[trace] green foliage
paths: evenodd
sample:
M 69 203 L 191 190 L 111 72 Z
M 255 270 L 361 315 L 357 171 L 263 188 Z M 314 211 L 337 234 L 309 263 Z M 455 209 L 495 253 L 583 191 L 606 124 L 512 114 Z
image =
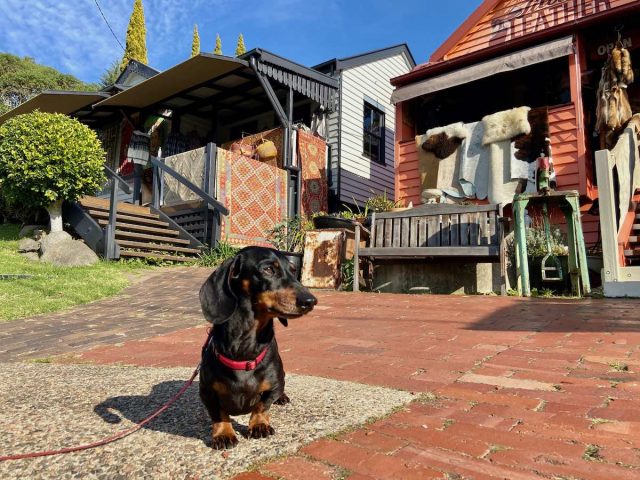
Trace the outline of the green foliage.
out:
M 217 55 L 223 55 L 222 48 L 222 43 L 219 34 L 216 34 L 215 47 L 213 53 Z
M 61 114 L 35 112 L 17 116 L 8 120 L 0 126 L 0 186 L 4 196 L 12 202 L 18 202 L 23 206 L 46 207 L 58 200 L 74 201 L 83 195 L 92 194 L 104 183 L 104 163 L 105 153 L 95 133 L 89 128 L 76 120 Z
M 343 261 L 341 268 L 341 276 L 342 280 L 341 287 L 342 290 L 349 291 L 353 290 L 354 274 L 354 262 L 353 258 Z
M 397 207 L 398 203 L 390 199 L 387 194 L 386 190 L 381 194 L 375 195 L 369 198 L 365 203 L 365 211 L 378 213 L 390 211 L 392 209 Z
M 0 223 L 5 222 L 5 223 L 16 222 L 27 224 L 45 224 L 48 220 L 48 214 L 40 208 L 26 205 L 21 202 L 12 201 L 4 195 L 0 187 Z
M 279 223 L 272 229 L 267 232 L 267 237 L 274 247 L 279 250 L 287 252 L 302 252 L 304 248 L 304 244 L 306 232 L 313 229 L 313 222 L 309 219 L 303 216 L 298 215 L 290 218 L 286 221 Z
M 122 60 L 120 64 L 120 72 L 124 70 L 130 60 L 136 60 L 144 64 L 148 64 L 146 41 L 146 30 L 144 13 L 144 9 L 142 4 L 142 0 L 135 0 L 132 13 L 129 22 L 127 30 L 125 52 Z
M 86 84 L 72 75 L 64 74 L 53 68 L 36 63 L 31 57 L 20 57 L 6 53 L 0 53 L 0 114 L 14 108 L 32 97 L 45 90 L 77 90 L 86 91 L 95 89 L 94 85 Z
M 120 62 L 116 59 L 101 75 L 99 83 L 101 88 L 109 87 L 115 84 L 121 72 L 120 69 Z
M 344 203 L 343 206 L 346 210 L 340 213 L 340 217 L 348 219 L 365 218 L 369 216 L 369 208 L 370 206 L 369 201 L 366 202 L 364 208 L 361 208 L 357 201 L 352 196 L 354 208 Z
M 67 309 L 74 306 L 117 294 L 130 283 L 130 279 L 136 274 L 148 270 L 147 265 L 102 261 L 94 265 L 85 267 L 57 267 L 49 264 L 27 260 L 18 253 L 18 238 L 19 226 L 14 224 L 0 225 L 0 272 L 6 274 L 22 274 L 33 275 L 31 279 L 0 280 L 0 322 Z
M 194 25 L 192 44 L 191 51 L 191 57 L 193 57 L 199 54 L 200 52 L 200 39 L 197 24 Z
M 237 42 L 237 44 L 235 52 L 236 57 L 238 57 L 246 53 L 246 46 L 245 48 L 244 38 L 242 33 L 240 33 Z
M 530 227 L 526 227 L 525 231 L 527 247 L 527 253 L 529 257 L 544 257 L 548 253 L 544 228 L 541 222 L 533 222 Z M 567 242 L 563 233 L 558 228 L 550 229 L 550 242 L 552 254 L 556 256 L 560 256 L 567 255 L 568 251 Z M 515 240 L 509 240 L 506 246 L 508 255 L 513 263 L 515 263 Z
M 216 267 L 222 263 L 223 261 L 236 255 L 241 248 L 236 247 L 225 241 L 219 241 L 216 247 L 205 252 L 200 253 L 199 256 L 198 265 L 205 267 Z

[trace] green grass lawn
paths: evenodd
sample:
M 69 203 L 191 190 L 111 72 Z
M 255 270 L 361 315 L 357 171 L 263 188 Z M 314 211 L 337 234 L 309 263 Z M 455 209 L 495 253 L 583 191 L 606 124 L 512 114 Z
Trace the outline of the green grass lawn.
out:
M 101 261 L 95 265 L 86 267 L 58 267 L 28 260 L 17 253 L 19 225 L 0 225 L 0 274 L 27 274 L 35 276 L 29 279 L 0 280 L 0 322 L 34 315 L 62 310 L 74 306 L 117 294 L 130 283 L 129 278 L 144 269 L 149 269 L 147 265 L 139 263 L 126 263 Z

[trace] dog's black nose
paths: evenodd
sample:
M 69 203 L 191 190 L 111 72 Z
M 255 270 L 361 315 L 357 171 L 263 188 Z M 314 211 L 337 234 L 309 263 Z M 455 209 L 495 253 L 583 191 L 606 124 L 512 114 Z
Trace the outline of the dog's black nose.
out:
M 310 294 L 304 295 L 299 295 L 296 302 L 298 307 L 305 311 L 310 310 L 318 303 L 316 297 Z

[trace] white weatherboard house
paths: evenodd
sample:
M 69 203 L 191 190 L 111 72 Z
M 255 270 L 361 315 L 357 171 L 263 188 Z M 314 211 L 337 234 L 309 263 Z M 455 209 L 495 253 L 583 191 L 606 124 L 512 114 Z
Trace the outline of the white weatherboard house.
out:
M 394 198 L 394 177 L 395 173 L 394 156 L 395 108 L 391 101 L 392 89 L 390 79 L 408 72 L 415 67 L 415 61 L 407 45 L 402 44 L 341 59 L 333 59 L 312 68 L 340 79 L 338 108 L 329 115 L 327 140 L 331 150 L 329 184 L 330 208 L 337 211 L 345 204 L 362 203 L 374 194 L 388 193 L 389 198 Z

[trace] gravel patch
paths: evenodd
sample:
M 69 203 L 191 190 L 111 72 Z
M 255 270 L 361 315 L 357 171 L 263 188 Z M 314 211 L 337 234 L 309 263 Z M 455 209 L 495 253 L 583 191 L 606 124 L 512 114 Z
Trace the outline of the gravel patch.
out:
M 287 406 L 273 406 L 271 417 L 276 434 L 268 439 L 246 439 L 239 434 L 239 446 L 225 454 L 210 448 L 210 420 L 198 397 L 197 381 L 167 412 L 138 432 L 115 443 L 87 451 L 56 456 L 0 463 L 0 478 L 110 479 L 141 478 L 227 478 L 244 471 L 254 464 L 272 457 L 292 453 L 310 441 L 385 414 L 414 398 L 409 393 L 385 388 L 308 376 L 288 375 L 286 392 L 293 401 Z M 94 441 L 129 427 L 144 418 L 174 395 L 193 371 L 187 368 L 142 368 L 136 367 L 0 363 L 0 430 L 1 434 L 0 454 L 10 454 L 65 447 Z M 241 434 L 245 432 L 249 415 L 235 418 L 235 428 Z

